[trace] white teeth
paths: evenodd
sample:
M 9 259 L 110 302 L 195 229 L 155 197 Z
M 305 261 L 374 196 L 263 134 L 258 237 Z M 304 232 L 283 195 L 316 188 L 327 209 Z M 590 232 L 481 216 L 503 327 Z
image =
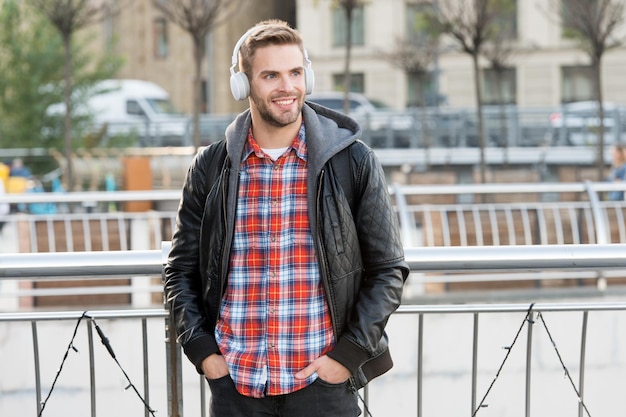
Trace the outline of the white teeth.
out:
M 279 105 L 286 105 L 290 104 L 293 100 L 291 99 L 289 100 L 282 100 L 275 102 Z

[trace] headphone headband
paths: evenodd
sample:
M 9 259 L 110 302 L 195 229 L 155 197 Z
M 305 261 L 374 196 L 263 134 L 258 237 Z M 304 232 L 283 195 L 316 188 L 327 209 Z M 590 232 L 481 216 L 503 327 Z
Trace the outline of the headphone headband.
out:
M 235 72 L 235 69 L 239 61 L 239 52 L 241 47 L 249 36 L 269 26 L 266 25 L 262 25 L 260 26 L 255 26 L 246 31 L 239 39 L 235 45 L 231 58 L 230 77 L 230 81 L 231 93 L 236 100 L 243 100 L 248 97 L 250 90 L 249 80 L 244 72 Z M 306 94 L 311 94 L 314 84 L 314 74 L 312 68 L 312 64 L 309 58 L 306 49 L 303 49 L 305 84 Z
M 239 51 L 245 40 L 255 32 L 259 31 L 267 26 L 256 26 L 251 28 L 242 35 L 235 45 L 232 55 L 231 60 L 231 74 L 233 74 L 235 66 L 238 64 L 238 57 Z

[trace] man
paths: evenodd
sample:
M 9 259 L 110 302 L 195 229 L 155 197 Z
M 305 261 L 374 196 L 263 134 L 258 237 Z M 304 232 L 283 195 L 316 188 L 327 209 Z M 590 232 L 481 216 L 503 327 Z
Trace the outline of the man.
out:
M 384 328 L 388 319 L 400 304 L 403 284 L 408 274 L 396 220 L 386 187 L 384 174 L 373 152 L 358 139 L 361 131 L 356 121 L 329 109 L 303 102 L 313 86 L 313 74 L 300 34 L 280 20 L 263 21 L 240 38 L 233 53 L 231 88 L 235 99 L 249 98 L 249 107 L 226 129 L 226 139 L 203 150 L 194 158 L 186 178 L 171 249 L 165 269 L 165 294 L 174 315 L 178 339 L 189 359 L 209 382 L 211 393 L 211 417 L 298 416 L 350 417 L 360 415 L 356 390 L 392 367 Z M 343 150 L 350 156 L 341 167 L 330 162 Z M 345 168 L 350 181 L 341 181 L 337 172 Z M 238 60 L 241 72 L 233 72 Z

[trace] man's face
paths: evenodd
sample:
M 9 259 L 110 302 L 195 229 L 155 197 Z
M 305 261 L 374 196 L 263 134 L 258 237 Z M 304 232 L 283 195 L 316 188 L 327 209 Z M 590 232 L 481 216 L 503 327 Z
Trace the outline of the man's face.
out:
M 305 75 L 303 65 L 303 53 L 297 45 L 271 45 L 257 50 L 252 63 L 252 71 L 250 82 L 251 91 L 250 96 L 251 111 L 256 112 L 264 122 L 273 127 L 284 127 L 294 123 L 301 123 L 301 114 L 305 93 Z

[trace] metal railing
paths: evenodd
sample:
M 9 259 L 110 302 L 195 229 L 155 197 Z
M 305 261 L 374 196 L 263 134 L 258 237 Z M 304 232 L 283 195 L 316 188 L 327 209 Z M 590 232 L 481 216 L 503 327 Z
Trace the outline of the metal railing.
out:
M 626 205 L 625 201 L 603 201 L 601 195 L 606 192 L 626 189 L 626 184 L 585 182 L 581 183 L 520 184 L 440 185 L 397 185 L 390 188 L 396 200 L 405 245 L 412 246 L 418 243 L 425 246 L 469 246 L 602 243 L 626 243 L 626 225 L 624 221 Z M 448 202 L 431 203 L 436 196 L 449 196 Z M 420 242 L 414 241 L 417 235 L 423 238 Z M 497 200 L 492 202 L 483 202 L 481 200 Z
M 483 152 L 478 148 L 461 147 L 443 148 L 375 148 L 374 151 L 385 169 L 389 172 L 401 169 L 404 173 L 408 169 L 417 172 L 438 167 L 444 172 L 470 169 L 477 165 L 483 155 L 486 167 L 497 171 L 502 168 L 520 168 L 535 173 L 538 182 L 553 181 L 551 174 L 564 168 L 574 170 L 580 167 L 593 167 L 597 165 L 598 149 L 590 146 L 557 146 L 517 147 L 487 147 Z M 123 148 L 125 149 L 97 148 L 78 152 L 73 159 L 73 169 L 76 176 L 82 178 L 82 184 L 92 190 L 105 189 L 105 176 L 112 176 L 118 186 L 124 182 L 122 176 L 125 169 L 125 158 L 145 158 L 149 160 L 152 179 L 152 187 L 156 190 L 179 189 L 182 185 L 188 168 L 196 152 L 194 146 L 183 147 Z M 0 159 L 5 161 L 18 157 L 24 158 L 29 165 L 52 164 L 60 167 L 39 178 L 43 185 L 50 189 L 52 180 L 59 177 L 64 172 L 66 164 L 62 156 L 57 152 L 36 147 L 35 149 L 0 149 Z M 612 159 L 610 147 L 606 146 L 601 155 L 605 168 L 610 168 Z
M 597 117 L 593 108 L 583 112 L 569 112 L 567 107 L 550 107 L 522 108 L 515 106 L 483 106 L 483 120 L 485 147 L 519 147 L 559 145 L 573 146 L 590 145 L 597 143 Z M 372 116 L 365 116 L 358 119 L 363 131 L 363 140 L 375 148 L 445 148 L 478 147 L 478 130 L 477 115 L 475 109 L 428 108 L 423 114 L 422 108 L 412 108 L 402 111 L 385 111 Z M 223 137 L 225 128 L 236 115 L 201 115 L 201 133 L 202 143 L 211 143 Z M 605 113 L 605 144 L 622 142 L 626 133 L 626 119 L 624 109 L 614 109 Z M 181 143 L 190 143 L 188 139 Z
M 441 185 L 391 185 L 390 190 L 395 200 L 405 245 L 445 246 L 562 244 L 595 243 L 626 243 L 625 201 L 603 201 L 602 195 L 609 191 L 626 190 L 626 183 L 538 183 Z M 30 239 L 30 252 L 54 251 L 58 240 L 63 248 L 58 251 L 88 250 L 94 241 L 92 233 L 104 239 L 111 233 L 119 237 L 112 249 L 158 249 L 160 242 L 169 238 L 174 224 L 175 212 L 180 196 L 180 190 L 156 191 L 141 191 L 11 194 L 0 197 L 0 203 L 5 202 L 26 207 L 31 204 L 47 203 L 60 208 L 53 213 L 36 215 L 20 213 L 0 217 L 0 221 L 23 224 Z M 131 224 L 141 221 L 149 221 L 150 247 L 127 247 Z M 153 210 L 137 213 L 131 213 L 118 210 L 109 211 L 111 204 L 123 204 L 129 202 L 149 202 Z M 40 250 L 34 234 L 44 235 L 48 236 L 43 240 L 46 250 Z M 78 229 L 84 243 L 75 250 L 73 241 Z M 79 206 L 70 212 L 62 207 L 70 204 Z M 85 204 L 92 209 L 84 210 Z
M 405 247 L 441 247 L 567 245 L 617 243 L 626 243 L 626 201 L 603 201 L 602 196 L 606 191 L 626 189 L 626 183 L 580 183 L 443 185 L 390 185 L 401 227 Z M 180 190 L 158 191 L 55 193 L 34 193 L 2 196 L 0 200 L 23 205 L 45 203 L 60 206 L 74 204 L 84 208 L 71 213 L 39 214 L 16 213 L 0 218 L 7 223 L 3 232 L 0 253 L 147 250 L 159 249 L 161 243 L 172 235 Z M 472 274 L 456 273 L 423 273 L 419 281 L 411 280 L 407 293 L 419 296 L 430 291 L 427 284 L 442 284 L 446 293 L 451 291 L 450 283 L 473 281 L 493 282 L 534 281 L 537 285 L 548 280 L 576 279 L 581 284 L 590 280 L 604 286 L 607 278 L 626 277 L 626 271 L 567 270 L 556 273 L 512 270 L 495 273 Z M 150 307 L 161 290 L 159 279 L 121 276 L 116 285 L 92 285 L 79 288 L 5 285 L 4 299 L 12 295 L 11 305 L 17 306 L 24 297 L 57 296 L 72 294 L 129 294 L 133 307 Z M 128 202 L 150 202 L 154 210 L 143 212 L 107 211 L 112 203 L 122 205 Z M 84 210 L 85 202 L 92 210 Z
M 14 375 L 31 374 L 34 381 L 34 390 L 28 382 L 26 391 L 33 394 L 32 401 L 40 415 L 44 385 L 42 381 L 42 344 L 39 326 L 41 322 L 76 320 L 83 317 L 93 320 L 140 320 L 142 329 L 139 353 L 126 350 L 117 356 L 132 357 L 142 366 L 137 374 L 144 375 L 142 391 L 145 402 L 164 396 L 155 394 L 160 384 L 166 384 L 168 416 L 183 416 L 183 391 L 189 396 L 189 389 L 199 394 L 191 397 L 198 400 L 199 409 L 189 414 L 205 416 L 206 406 L 206 387 L 201 376 L 199 386 L 195 385 L 193 376 L 183 377 L 183 366 L 191 376 L 195 372 L 189 364 L 183 365 L 180 347 L 176 344 L 169 327 L 169 316 L 165 308 L 146 310 L 132 310 L 0 313 L 0 324 L 11 322 L 30 323 L 34 366 L 26 366 L 29 361 L 21 347 L 20 357 L 2 366 L 25 366 L 7 371 Z M 481 401 L 479 393 L 484 384 L 487 371 L 479 366 L 480 344 L 478 321 L 485 314 L 527 313 L 519 330 L 527 327 L 526 360 L 523 366 L 525 378 L 524 401 L 525 416 L 530 416 L 532 400 L 537 392 L 532 390 L 533 358 L 534 349 L 532 325 L 544 312 L 583 313 L 581 338 L 579 344 L 578 379 L 575 401 L 579 416 L 583 415 L 587 402 L 585 391 L 588 335 L 588 313 L 603 311 L 618 312 L 626 310 L 626 302 L 607 301 L 603 302 L 453 305 L 402 305 L 394 316 L 417 316 L 417 326 L 399 329 L 390 337 L 400 339 L 409 331 L 418 331 L 414 349 L 409 349 L 416 360 L 416 372 L 417 416 L 433 414 L 422 412 L 422 407 L 432 407 L 423 394 L 429 385 L 429 374 L 424 372 L 425 367 L 430 366 L 433 353 L 443 353 L 439 347 L 425 355 L 425 347 L 430 340 L 424 334 L 426 316 L 442 315 L 449 318 L 463 314 L 473 317 L 471 345 L 471 366 L 467 367 L 471 394 L 468 415 L 474 415 L 484 407 L 488 390 Z M 406 256 L 413 273 L 463 271 L 536 270 L 608 270 L 626 267 L 626 245 L 622 244 L 590 245 L 553 245 L 482 247 L 406 248 Z M 153 274 L 161 271 L 169 246 L 165 241 L 161 250 L 90 253 L 28 254 L 0 255 L 0 281 L 9 278 L 23 278 L 38 275 L 46 277 L 98 275 L 124 275 Z M 92 326 L 88 326 L 89 409 L 94 417 L 98 414 L 101 390 L 96 373 L 96 357 Z M 163 357 L 154 362 L 152 351 L 157 350 L 149 341 L 147 320 L 164 320 L 158 327 L 166 333 L 166 347 Z M 375 383 L 364 394 L 365 407 L 374 410 L 377 396 L 369 395 L 382 387 Z M 152 381 L 157 361 L 165 370 L 165 380 Z M 612 398 L 613 402 L 599 408 L 619 409 L 619 399 Z M 52 351 L 53 340 L 45 340 L 46 351 Z M 612 326 L 610 332 L 618 332 L 623 326 Z M 120 340 L 111 340 L 113 346 L 119 345 Z M 18 341 L 11 339 L 8 346 L 14 345 Z M 386 406 L 393 402 L 385 396 Z M 147 406 L 143 412 L 148 417 L 149 411 Z M 380 380 L 393 383 L 383 376 Z M 189 388 L 188 380 L 196 387 Z M 564 363 L 566 374 L 570 372 Z

